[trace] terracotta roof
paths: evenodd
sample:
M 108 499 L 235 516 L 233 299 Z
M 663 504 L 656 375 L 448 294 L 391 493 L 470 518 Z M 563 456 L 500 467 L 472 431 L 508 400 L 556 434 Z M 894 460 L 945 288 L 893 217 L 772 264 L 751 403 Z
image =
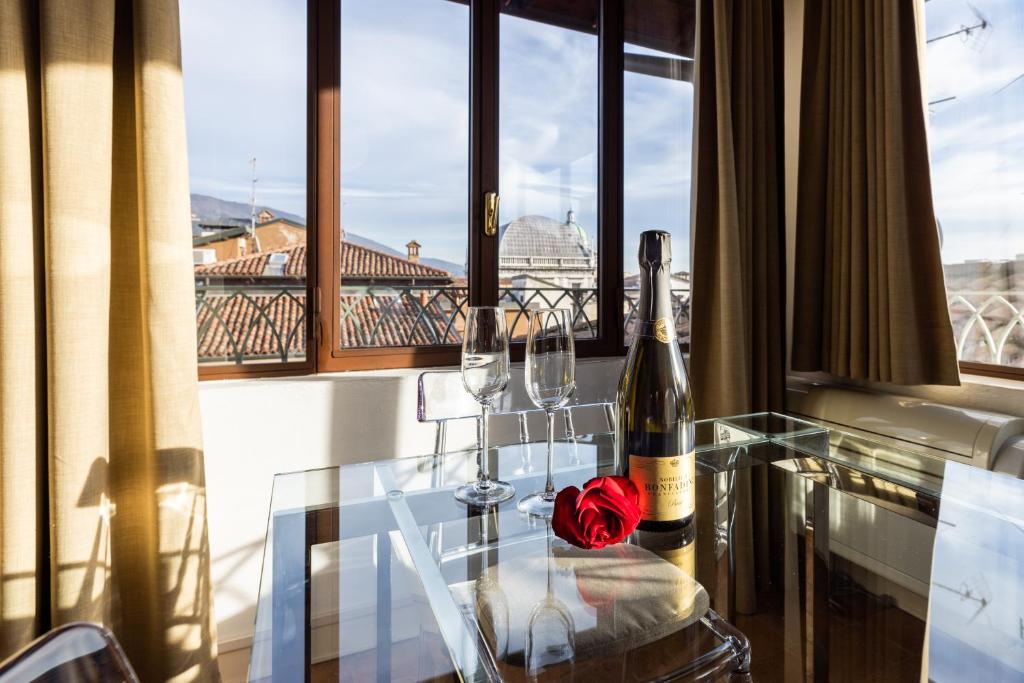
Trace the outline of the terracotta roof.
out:
M 355 279 L 385 279 L 408 280 L 419 279 L 440 280 L 446 283 L 451 281 L 451 276 L 447 271 L 343 241 L 341 245 L 341 277 Z M 250 277 L 263 277 L 270 254 L 278 253 L 287 254 L 284 276 L 300 278 L 306 275 L 306 246 L 301 245 L 270 251 L 207 264 L 195 265 L 195 275 Z
M 198 353 L 201 360 L 252 358 L 283 358 L 282 349 L 287 349 L 287 360 L 294 360 L 305 355 L 305 293 L 298 291 L 268 294 L 236 292 L 230 295 L 210 294 L 202 299 L 197 307 Z M 416 296 L 342 296 L 340 300 L 343 319 L 339 343 L 342 348 L 446 344 L 461 344 L 461 326 L 448 328 L 452 308 L 460 301 L 464 306 L 466 291 L 436 298 L 423 308 Z
M 372 277 L 379 278 L 394 278 L 398 279 L 419 278 L 442 279 L 450 282 L 451 274 L 444 270 L 420 263 L 415 263 L 405 258 L 388 254 L 365 247 L 342 241 L 341 246 L 340 269 L 341 277 L 360 278 Z
M 197 264 L 194 269 L 195 275 L 212 275 L 246 277 L 262 277 L 264 273 L 271 254 L 282 253 L 288 255 L 284 267 L 284 277 L 304 278 L 306 274 L 306 248 L 303 244 L 274 251 L 268 251 L 207 264 Z
M 305 354 L 305 294 L 301 290 L 296 293 L 209 295 L 197 301 L 198 356 L 202 359 L 222 358 L 228 361 L 238 360 L 240 356 L 246 358 L 282 357 L 285 348 L 290 361 Z

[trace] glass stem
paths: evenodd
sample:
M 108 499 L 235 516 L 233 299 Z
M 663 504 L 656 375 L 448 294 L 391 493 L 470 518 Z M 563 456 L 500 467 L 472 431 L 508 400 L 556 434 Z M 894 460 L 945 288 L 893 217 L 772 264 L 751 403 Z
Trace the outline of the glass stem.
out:
M 545 490 L 546 497 L 554 494 L 553 473 L 554 432 L 555 416 L 554 411 L 546 411 L 547 425 L 547 472 Z
M 488 403 L 483 403 L 481 412 L 479 472 L 479 479 L 477 485 L 478 489 L 485 490 L 490 488 L 491 484 L 489 475 L 488 454 L 488 427 L 490 407 Z

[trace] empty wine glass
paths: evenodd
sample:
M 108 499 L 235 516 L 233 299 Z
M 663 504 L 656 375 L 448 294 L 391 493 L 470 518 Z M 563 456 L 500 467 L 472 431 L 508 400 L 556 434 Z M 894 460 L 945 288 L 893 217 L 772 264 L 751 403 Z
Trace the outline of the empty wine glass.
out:
M 539 517 L 550 518 L 553 514 L 555 495 L 553 479 L 554 425 L 555 413 L 564 406 L 575 390 L 575 366 L 574 347 L 571 318 L 568 311 L 560 309 L 539 309 L 529 313 L 526 348 L 525 381 L 527 393 L 534 404 L 545 411 L 547 422 L 547 472 L 545 490 L 529 494 L 520 500 L 517 507 L 520 511 Z
M 514 487 L 509 483 L 490 479 L 488 460 L 488 418 L 493 401 L 506 388 L 509 378 L 509 343 L 504 312 L 496 307 L 471 307 L 468 312 L 463 342 L 461 370 L 464 387 L 481 406 L 480 432 L 479 437 L 478 475 L 476 481 L 460 486 L 455 492 L 456 499 L 464 503 L 477 506 L 493 505 L 509 499 L 515 495 Z

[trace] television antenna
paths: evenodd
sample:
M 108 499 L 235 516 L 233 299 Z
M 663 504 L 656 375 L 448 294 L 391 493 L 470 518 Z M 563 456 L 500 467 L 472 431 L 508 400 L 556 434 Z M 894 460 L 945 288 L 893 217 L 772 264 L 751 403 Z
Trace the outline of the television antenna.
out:
M 256 186 L 258 179 L 256 175 L 256 157 L 252 156 L 249 160 L 251 167 L 251 185 L 250 208 L 250 216 L 249 235 L 252 240 L 255 254 L 261 251 L 258 237 L 256 233 L 256 220 L 257 216 L 256 209 Z
M 989 35 L 988 30 L 993 24 L 972 4 L 968 2 L 967 5 L 975 16 L 975 22 L 971 25 L 961 25 L 959 29 L 926 40 L 927 45 L 958 36 L 962 43 L 978 51 L 983 49 Z

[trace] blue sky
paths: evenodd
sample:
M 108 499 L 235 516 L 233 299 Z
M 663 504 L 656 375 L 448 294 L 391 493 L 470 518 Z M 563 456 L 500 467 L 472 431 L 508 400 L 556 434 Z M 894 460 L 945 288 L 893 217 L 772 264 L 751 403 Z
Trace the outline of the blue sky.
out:
M 929 115 L 933 194 L 937 214 L 943 228 L 943 261 L 948 262 L 987 258 L 992 259 L 1009 258 L 1024 252 L 1024 77 L 1011 85 L 1010 81 L 1024 73 L 1024 3 L 1019 0 L 973 0 L 973 6 L 991 25 L 968 38 L 960 36 L 937 41 L 927 47 L 928 101 L 955 96 L 953 101 L 932 105 Z M 930 0 L 926 5 L 927 36 L 936 37 L 979 23 L 976 14 L 965 0 Z
M 468 106 L 468 7 L 443 0 L 345 0 L 342 6 L 342 227 L 400 249 L 412 238 L 423 244 L 422 254 L 464 264 L 467 244 Z M 250 189 L 249 156 L 258 157 L 258 202 L 305 215 L 305 15 L 296 0 L 252 0 L 242 14 L 234 0 L 182 0 L 181 9 L 192 191 L 247 202 Z M 501 221 L 532 213 L 562 218 L 570 208 L 592 238 L 597 234 L 597 38 L 503 15 L 501 22 L 500 125 Z M 626 74 L 626 269 L 633 271 L 639 231 L 659 227 L 673 232 L 677 269 L 688 262 L 689 181 L 692 96 L 691 84 Z
M 423 243 L 423 255 L 464 263 L 467 239 L 468 111 L 468 7 L 442 0 L 345 0 L 342 6 L 342 227 L 400 250 L 411 238 Z M 295 0 L 250 0 L 242 13 L 236 0 L 182 0 L 181 9 L 192 191 L 240 201 L 249 200 L 249 156 L 258 159 L 258 202 L 305 215 L 305 8 Z M 975 6 L 992 24 L 969 41 L 953 38 L 928 46 L 929 100 L 956 95 L 956 100 L 931 107 L 930 130 L 935 202 L 944 231 L 944 261 L 1011 257 L 1024 249 L 1024 80 L 998 91 L 1024 70 L 1024 3 L 1014 0 L 976 0 Z M 588 233 L 596 236 L 597 38 L 505 16 L 501 20 L 500 186 L 503 222 L 531 212 L 561 218 L 571 207 Z M 627 73 L 625 77 L 625 269 L 634 272 L 637 236 L 642 229 L 659 228 L 672 231 L 676 270 L 688 267 L 692 87 L 686 83 Z M 930 0 L 926 5 L 929 37 L 977 22 L 966 0 Z

